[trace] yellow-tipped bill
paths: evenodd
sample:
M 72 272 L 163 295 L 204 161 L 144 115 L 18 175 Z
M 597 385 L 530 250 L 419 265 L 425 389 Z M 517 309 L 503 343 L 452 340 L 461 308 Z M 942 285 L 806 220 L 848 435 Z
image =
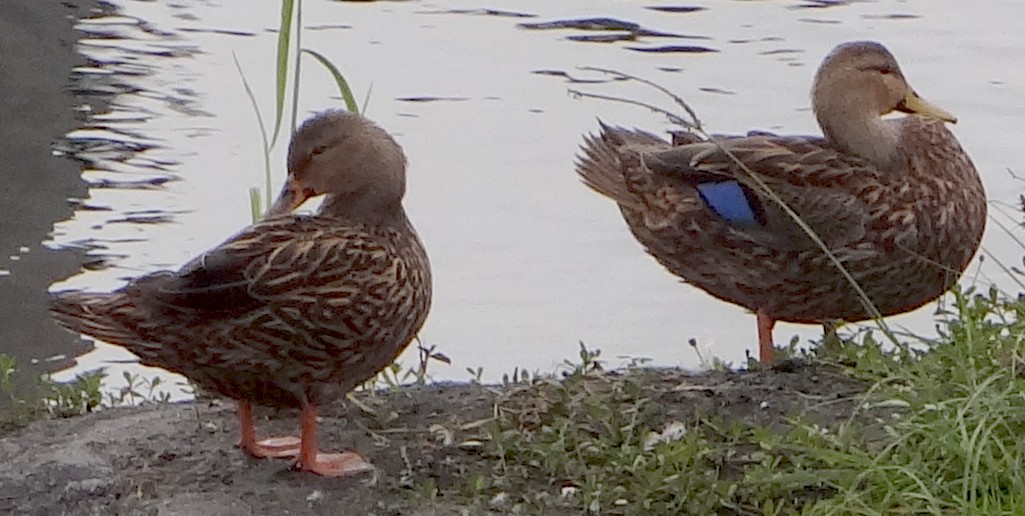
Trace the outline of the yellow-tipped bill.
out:
M 957 117 L 945 110 L 928 102 L 922 98 L 913 90 L 909 89 L 905 97 L 897 107 L 897 110 L 906 113 L 913 113 L 936 118 L 951 123 L 957 123 Z
M 271 206 L 266 215 L 268 217 L 290 213 L 310 198 L 316 195 L 315 191 L 309 188 L 304 187 L 290 176 L 286 182 L 273 205 Z

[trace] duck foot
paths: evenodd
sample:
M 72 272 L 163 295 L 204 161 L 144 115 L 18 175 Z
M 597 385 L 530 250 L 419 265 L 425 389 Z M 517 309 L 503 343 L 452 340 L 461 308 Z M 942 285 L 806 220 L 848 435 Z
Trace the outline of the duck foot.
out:
M 238 446 L 255 458 L 293 458 L 299 456 L 301 445 L 300 438 L 293 436 L 275 437 L 256 441 L 251 404 L 246 401 L 239 401 L 238 412 L 241 436 Z
M 293 469 L 311 472 L 325 477 L 344 477 L 374 471 L 374 466 L 356 452 L 322 453 L 318 451 L 316 430 L 318 407 L 311 404 L 303 405 L 301 416 L 301 448 L 298 459 Z
M 240 443 L 241 447 L 252 456 L 258 458 L 294 458 L 299 455 L 301 442 L 299 438 L 294 436 L 281 436 L 264 439 L 247 446 Z
M 306 471 L 327 477 L 345 477 L 374 471 L 374 466 L 356 452 L 346 452 L 337 453 L 316 453 L 311 463 L 306 463 L 301 460 L 292 467 L 297 470 Z

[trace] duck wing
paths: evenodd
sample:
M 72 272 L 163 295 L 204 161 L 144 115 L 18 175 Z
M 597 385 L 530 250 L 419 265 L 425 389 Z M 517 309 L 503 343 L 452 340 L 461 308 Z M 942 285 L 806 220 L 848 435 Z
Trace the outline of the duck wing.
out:
M 735 230 L 744 231 L 762 244 L 777 248 L 803 249 L 817 245 L 773 196 L 782 201 L 832 249 L 863 239 L 873 216 L 869 201 L 880 196 L 881 172 L 867 161 L 838 152 L 821 138 L 796 136 L 782 137 L 765 132 L 743 137 L 721 137 L 714 140 L 687 144 L 652 152 L 637 152 L 637 167 L 625 166 L 626 185 L 651 193 L 666 186 L 691 193 L 697 192 L 704 205 Z M 681 204 L 676 211 L 693 210 Z
M 273 299 L 286 297 L 300 289 L 311 287 L 312 271 L 317 271 L 329 260 L 337 262 L 339 239 L 326 237 L 320 224 L 313 217 L 287 216 L 260 222 L 241 231 L 217 247 L 193 259 L 176 272 L 160 272 L 141 278 L 128 287 L 134 294 L 163 309 L 178 312 L 225 316 L 237 316 L 261 308 Z M 333 263 L 331 267 L 335 272 L 349 268 L 354 264 Z

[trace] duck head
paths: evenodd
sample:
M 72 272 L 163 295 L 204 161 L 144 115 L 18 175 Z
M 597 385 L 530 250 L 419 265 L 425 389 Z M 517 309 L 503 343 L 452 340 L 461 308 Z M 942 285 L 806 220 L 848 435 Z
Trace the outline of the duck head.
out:
M 288 151 L 288 178 L 277 199 L 268 211 L 267 217 L 289 213 L 313 196 L 327 195 L 318 214 L 361 218 L 382 217 L 400 210 L 405 190 L 406 158 L 401 148 L 391 135 L 371 121 L 359 115 L 341 110 L 330 110 L 316 115 L 302 124 L 293 137 Z
M 956 124 L 957 119 L 954 115 L 920 97 L 908 83 L 893 55 L 880 43 L 868 41 L 842 43 L 829 53 L 817 71 L 812 90 L 812 106 L 819 124 L 827 138 L 845 150 L 873 160 L 882 165 L 890 158 L 889 153 L 899 145 L 898 127 L 883 123 L 882 116 L 896 111 L 921 115 Z

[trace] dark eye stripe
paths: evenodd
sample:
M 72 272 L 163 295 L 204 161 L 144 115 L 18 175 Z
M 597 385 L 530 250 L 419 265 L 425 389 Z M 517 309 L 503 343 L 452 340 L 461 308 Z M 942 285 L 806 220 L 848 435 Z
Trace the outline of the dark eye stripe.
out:
M 889 66 L 865 66 L 859 68 L 859 71 L 872 71 L 880 73 L 887 75 L 894 73 L 895 69 Z

